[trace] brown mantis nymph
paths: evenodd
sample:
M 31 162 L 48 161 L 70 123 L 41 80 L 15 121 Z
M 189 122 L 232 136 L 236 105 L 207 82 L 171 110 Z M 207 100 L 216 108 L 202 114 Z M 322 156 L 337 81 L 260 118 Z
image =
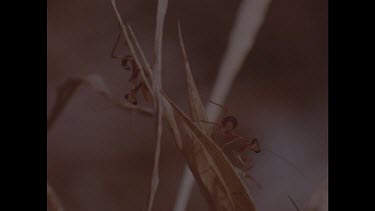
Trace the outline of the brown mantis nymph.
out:
M 137 64 L 133 56 L 132 55 L 128 55 L 122 56 L 115 55 L 115 52 L 120 40 L 121 36 L 121 31 L 119 31 L 117 38 L 111 52 L 111 57 L 114 59 L 120 59 L 121 61 L 121 65 L 124 70 L 131 72 L 131 74 L 129 80 L 128 79 L 130 88 L 129 92 L 124 95 L 125 100 L 130 103 L 134 105 L 138 105 L 137 97 L 138 90 L 141 89 L 145 100 L 148 101 L 151 99 L 150 91 L 147 87 L 145 83 L 140 76 L 140 72 L 141 70 L 139 66 Z M 146 77 L 150 77 L 146 71 Z

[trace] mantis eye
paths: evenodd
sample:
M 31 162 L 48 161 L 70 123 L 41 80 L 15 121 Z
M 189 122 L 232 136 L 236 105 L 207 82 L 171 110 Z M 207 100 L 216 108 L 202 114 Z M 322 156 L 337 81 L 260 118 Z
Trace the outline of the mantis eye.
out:
M 236 118 L 232 116 L 228 116 L 224 118 L 222 122 L 223 126 L 225 127 L 229 127 L 228 124 L 231 124 L 229 130 L 232 130 L 236 128 L 238 124 L 238 123 Z
M 254 152 L 256 153 L 260 153 L 261 150 L 260 147 L 258 140 L 259 139 L 254 138 L 256 139 L 253 139 L 251 143 L 252 147 L 251 147 Z
M 124 96 L 126 100 L 130 103 L 134 105 L 137 105 L 138 104 L 137 101 L 134 96 L 132 97 L 128 94 L 127 94 Z
M 132 70 L 131 66 L 133 61 L 134 61 L 134 58 L 131 56 L 129 55 L 123 58 L 121 63 L 123 68 L 128 71 L 131 71 Z
M 131 71 L 131 68 L 128 61 L 125 59 L 122 61 L 122 65 L 123 69 L 127 71 Z

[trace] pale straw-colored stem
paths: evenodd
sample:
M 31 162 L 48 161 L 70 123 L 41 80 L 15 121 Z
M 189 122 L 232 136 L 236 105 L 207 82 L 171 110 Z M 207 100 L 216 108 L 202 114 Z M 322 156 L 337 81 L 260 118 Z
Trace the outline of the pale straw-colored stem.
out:
M 163 37 L 163 33 L 165 18 L 168 6 L 168 0 L 158 0 L 155 35 L 154 56 L 152 68 L 153 76 L 153 81 L 152 86 L 154 94 L 154 105 L 156 117 L 155 120 L 156 144 L 152 176 L 149 195 L 147 201 L 147 211 L 151 211 L 153 207 L 154 202 L 159 183 L 159 168 L 161 148 L 163 121 L 162 122 L 163 110 L 162 103 L 160 95 L 160 91 L 162 91 L 162 51 Z
M 256 35 L 262 24 L 271 0 L 242 0 L 241 4 L 238 10 L 236 19 L 232 29 L 225 53 L 221 64 L 218 73 L 213 90 L 209 99 L 220 104 L 224 104 L 234 81 L 242 66 L 246 57 L 252 48 L 255 41 Z M 174 208 L 174 211 L 184 211 L 186 208 L 194 182 L 194 179 L 187 165 L 185 168 Z M 221 111 L 218 107 L 207 103 L 206 110 L 209 121 L 216 121 Z
M 47 211 L 64 211 L 63 207 L 57 195 L 51 186 L 50 186 L 47 181 Z

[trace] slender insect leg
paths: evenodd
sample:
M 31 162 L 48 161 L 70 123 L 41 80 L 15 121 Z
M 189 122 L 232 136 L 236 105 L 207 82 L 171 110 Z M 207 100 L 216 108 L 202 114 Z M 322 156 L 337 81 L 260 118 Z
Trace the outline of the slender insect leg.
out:
M 130 67 L 131 75 L 129 79 L 129 82 L 133 82 L 136 83 L 136 82 L 139 77 L 139 71 L 140 71 L 136 65 L 134 64 L 132 64 L 128 67 Z
M 140 82 L 135 88 L 133 91 L 135 92 L 133 93 L 137 93 L 139 89 L 143 86 L 143 82 Z
M 221 125 L 219 123 L 215 122 L 211 122 L 203 120 L 195 120 L 191 122 L 203 123 L 206 123 L 215 125 L 220 128 L 221 128 Z
M 209 102 L 222 108 L 224 112 L 224 114 L 222 115 L 226 116 L 228 114 L 229 110 L 226 106 L 224 106 L 212 101 L 213 100 L 209 100 Z
M 231 134 L 230 138 L 232 139 L 228 141 L 221 146 L 221 149 L 223 149 L 231 144 L 241 141 L 243 141 L 245 140 L 241 137 L 240 136 Z M 226 136 L 228 136 L 227 134 Z
M 264 145 L 263 148 L 263 149 L 268 152 L 275 156 L 275 157 L 280 159 L 281 160 L 285 162 L 297 171 L 301 176 L 305 177 L 304 173 L 291 161 L 288 159 L 287 159 L 283 156 L 282 156 L 279 154 L 273 151 L 268 148 L 267 149 Z
M 297 205 L 296 203 L 291 196 L 288 195 L 289 200 L 291 201 L 294 207 L 297 211 L 301 211 L 300 210 Z

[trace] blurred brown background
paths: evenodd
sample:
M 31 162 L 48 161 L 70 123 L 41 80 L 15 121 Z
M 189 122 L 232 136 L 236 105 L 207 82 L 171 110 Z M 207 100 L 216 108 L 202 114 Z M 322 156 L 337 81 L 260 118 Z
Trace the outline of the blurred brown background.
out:
M 328 38 L 328 3 L 322 0 L 275 0 L 271 4 L 255 45 L 235 83 L 227 102 L 230 111 L 238 117 L 240 134 L 249 135 L 251 130 L 263 135 L 262 144 L 295 163 L 306 176 L 301 176 L 285 162 L 265 151 L 253 156 L 255 165 L 251 173 L 264 186 L 263 190 L 257 190 L 252 183 L 248 184 L 257 207 L 262 211 L 281 210 L 289 211 L 294 209 L 286 196 L 291 195 L 302 208 L 327 176 L 328 147 L 327 143 L 328 81 Z M 114 109 L 102 98 L 84 86 L 76 94 L 48 136 L 47 160 L 48 170 L 48 180 L 59 196 L 67 211 L 142 210 L 149 186 L 152 168 L 155 142 L 153 132 L 153 123 L 149 118 Z M 110 59 L 110 53 L 118 31 L 118 25 L 109 0 L 48 0 L 47 19 L 47 68 L 47 100 L 49 110 L 55 98 L 55 87 L 67 77 L 95 73 L 101 74 L 114 93 L 121 98 L 128 89 L 127 82 L 129 74 L 122 69 L 119 61 Z M 163 57 L 163 89 L 183 108 L 188 108 L 183 64 L 178 42 L 177 29 L 177 19 L 181 20 L 183 34 L 194 76 L 203 99 L 208 99 L 226 44 L 239 1 L 189 0 L 170 0 L 165 27 Z M 183 158 L 177 150 L 168 129 L 164 132 L 160 171 L 160 185 L 156 199 L 155 210 L 172 210 L 184 165 Z M 157 1 L 135 0 L 117 0 L 122 15 L 132 26 L 150 62 L 152 55 Z M 187 210 L 207 210 L 207 206 L 197 187 L 195 187 Z

